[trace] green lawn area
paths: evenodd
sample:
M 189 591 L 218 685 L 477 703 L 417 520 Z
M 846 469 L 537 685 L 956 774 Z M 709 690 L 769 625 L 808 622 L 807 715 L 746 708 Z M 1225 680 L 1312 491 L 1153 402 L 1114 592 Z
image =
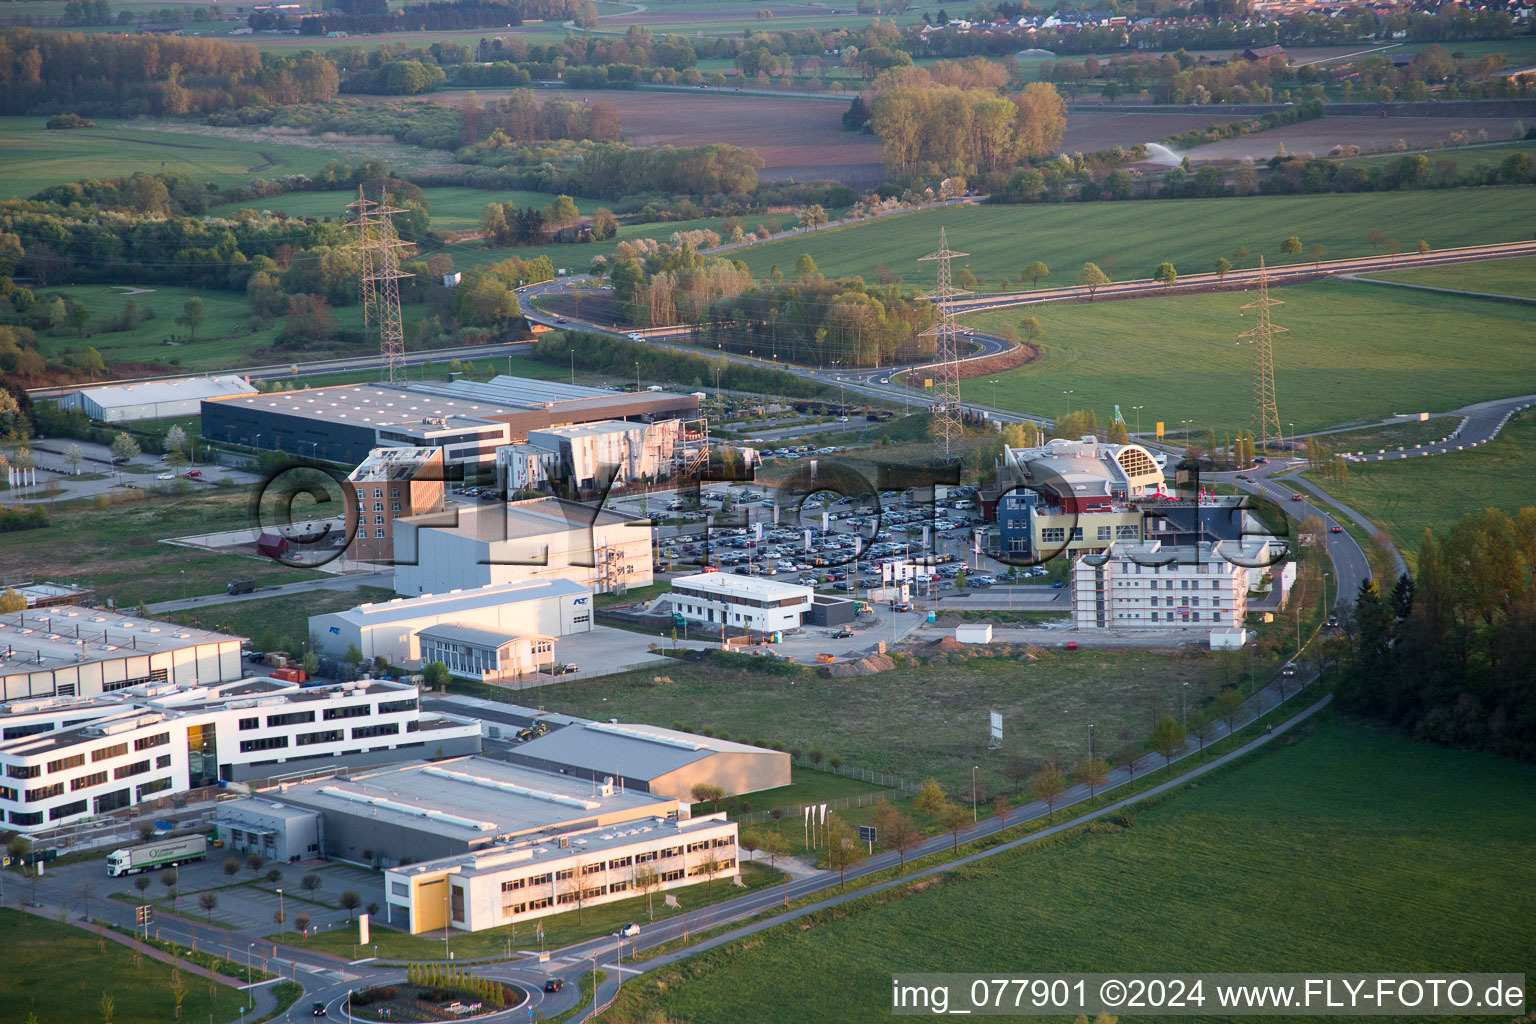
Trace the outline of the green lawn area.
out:
M 1274 366 L 1280 421 L 1285 432 L 1376 421 L 1403 412 L 1451 410 L 1472 402 L 1536 391 L 1536 353 L 1528 343 L 1536 318 L 1536 306 L 1330 280 L 1284 287 L 1270 293 L 1285 303 L 1271 311 L 1274 322 L 1288 330 L 1275 343 Z M 994 331 L 1031 314 L 1042 323 L 1041 360 L 998 376 L 997 401 L 1002 407 L 1047 416 L 1061 415 L 1067 389 L 1072 409 L 1094 408 L 1101 423 L 1108 423 L 1116 403 L 1136 430 L 1134 407 L 1142 405 L 1140 429 L 1150 432 L 1159 419 L 1177 433 L 1188 418 L 1196 434 L 1213 425 L 1219 435 L 1247 427 L 1252 419 L 1253 349 L 1236 338 L 1254 322 L 1241 307 L 1255 297 L 1247 292 L 1158 297 L 1114 302 L 1059 304 L 966 317 L 967 325 Z M 989 377 L 962 381 L 962 397 L 989 404 L 994 396 Z
M 1536 298 L 1536 256 L 1511 259 L 1410 269 L 1369 275 L 1368 279 L 1506 295 L 1517 295 Z
M 50 526 L 4 535 L 5 570 L 37 578 L 91 587 L 98 602 L 114 599 L 119 607 L 132 608 L 141 601 L 150 603 L 224 591 L 229 580 L 251 576 L 260 585 L 315 579 L 314 570 L 291 568 L 266 559 L 233 554 L 204 553 L 196 549 L 160 543 L 160 538 L 251 526 L 248 490 L 198 490 L 186 495 L 158 497 L 98 510 L 88 503 L 70 502 L 49 510 Z M 199 615 L 205 627 L 215 623 L 217 606 Z
M 297 642 L 308 638 L 308 618 L 312 616 L 347 610 L 361 603 L 388 601 L 395 596 L 394 591 L 387 588 L 363 586 L 351 591 L 319 590 L 292 596 L 284 596 L 216 605 L 201 613 L 203 625 L 257 640 L 269 629 L 282 641 Z M 183 618 L 189 613 L 173 613 L 166 618 Z M 289 649 L 286 643 L 280 645 L 280 649 Z
M 652 919 L 644 895 L 538 919 L 544 930 L 544 945 L 539 944 L 532 921 L 468 933 L 453 932 L 448 945 L 456 959 L 467 960 L 507 957 L 508 950 L 553 949 L 599 936 L 614 934 L 624 923 L 637 922 L 643 930 Z M 650 900 L 656 922 L 779 883 L 783 874 L 764 865 L 742 863 L 742 880 L 746 888 L 738 888 L 723 876 L 710 883 L 675 891 L 680 908 L 666 907 L 662 892 L 651 893 Z M 442 959 L 443 940 L 440 932 L 413 936 L 372 920 L 371 937 L 381 960 Z M 313 935 L 303 945 L 311 949 L 351 958 L 355 949 L 355 929 L 338 929 Z
M 214 370 L 248 363 L 250 351 L 273 343 L 281 328 L 281 323 L 252 333 L 247 326 L 252 310 L 243 292 L 151 286 L 133 295 L 138 287 L 116 286 L 70 285 L 43 291 L 41 298 L 45 301 L 53 294 L 71 296 L 86 306 L 92 314 L 86 337 L 43 331 L 38 338 L 40 351 L 50 357 L 95 346 L 107 363 L 160 361 L 186 370 Z M 141 311 L 155 314 L 132 330 L 106 332 L 107 325 L 118 317 L 130 297 Z M 176 322 L 187 300 L 193 297 L 202 298 L 206 318 L 190 341 L 187 327 Z M 360 314 L 350 306 L 334 311 L 341 322 L 348 327 L 360 326 Z
M 1443 530 L 1466 514 L 1485 508 L 1497 508 L 1512 515 L 1523 507 L 1536 505 L 1536 416 L 1528 412 L 1514 417 L 1490 444 L 1464 451 L 1419 458 L 1350 464 L 1348 483 L 1343 486 L 1318 480 L 1331 494 L 1386 528 L 1411 566 L 1424 529 Z
M 0 926 L 7 938 L 7 969 L 0 977 L 0 1018 L 20 1024 L 34 1014 L 37 1024 L 67 1024 L 110 1019 L 115 1024 L 156 1024 L 173 1019 L 177 1005 L 172 994 L 172 967 L 147 956 L 135 967 L 133 951 L 110 940 L 101 947 L 97 937 L 79 929 L 9 909 L 0 909 Z M 184 1020 L 235 1021 L 245 1000 L 238 991 L 221 983 L 211 993 L 205 978 L 182 971 L 186 992 L 181 1011 Z M 109 1019 L 102 1016 L 103 993 L 110 994 L 115 1006 Z
M 1008 657 L 913 657 L 902 667 L 868 676 L 836 679 L 774 663 L 715 658 L 703 663 L 677 663 L 660 678 L 655 670 L 541 687 L 540 702 L 546 709 L 600 719 L 615 715 L 625 720 L 723 730 L 730 738 L 752 743 L 781 741 L 786 749 L 819 750 L 849 766 L 900 775 L 915 783 L 931 775 L 946 785 L 969 790 L 972 766 L 980 766 L 982 782 L 994 793 L 1013 786 L 1002 773 L 1010 757 L 1056 758 L 1072 766 L 1086 755 L 1090 722 L 1101 754 L 1144 739 L 1158 715 L 1179 713 L 1184 682 L 1191 713 L 1213 695 L 1225 681 L 1217 659 L 1207 654 L 1178 656 L 1164 652 L 1040 649 L 1033 660 Z M 1003 750 L 988 750 L 988 710 L 1003 713 L 1007 740 Z M 755 809 L 773 806 L 761 794 L 749 797 Z
M 1319 440 L 1334 452 L 1391 450 L 1399 446 L 1411 447 L 1417 444 L 1437 442 L 1456 428 L 1460 421 L 1457 417 L 1435 416 L 1423 421 L 1413 420 L 1381 426 L 1361 428 L 1320 435 Z
M 1536 141 L 1509 141 L 1501 143 L 1475 143 L 1469 146 L 1424 151 L 1434 166 L 1447 158 L 1455 162 L 1458 175 L 1465 175 L 1479 168 L 1496 168 L 1512 153 L 1521 152 L 1536 155 Z M 1376 164 L 1392 165 L 1402 157 L 1401 153 L 1383 153 L 1345 159 L 1342 163 L 1367 165 Z
M 1536 876 L 1529 871 L 1529 820 L 1536 807 L 1536 767 L 1423 744 L 1377 731 L 1330 721 L 1307 727 L 1277 749 L 1219 773 L 1150 808 L 1135 811 L 1131 828 L 1105 828 L 988 862 L 911 890 L 889 893 L 833 920 L 805 920 L 628 982 L 615 1020 L 880 1021 L 890 1019 L 890 976 L 899 972 L 1266 971 L 1447 971 L 1524 970 L 1536 945 L 1536 920 L 1508 909 L 1536 901 Z
M 254 177 L 276 178 L 288 173 L 313 173 L 335 155 L 322 149 L 289 145 L 252 136 L 249 140 L 150 130 L 126 120 L 96 119 L 95 129 L 46 130 L 43 117 L 0 117 L 0 198 L 26 198 L 49 185 L 84 179 L 125 177 L 139 171 L 154 173 L 163 169 L 184 172 L 199 180 L 226 186 L 247 184 Z
M 741 798 L 749 801 L 754 811 L 831 801 L 841 798 L 880 793 L 886 791 L 880 786 L 802 765 L 793 765 L 791 785 L 746 794 Z M 709 803 L 697 803 L 693 805 L 693 814 L 709 813 L 712 809 Z M 734 813 L 739 800 L 733 798 L 722 802 L 722 807 Z
M 1041 286 L 1073 285 L 1084 262 L 1117 262 L 1114 279 L 1149 278 L 1160 261 L 1169 260 L 1183 273 L 1205 272 L 1240 245 L 1250 248 L 1253 266 L 1260 255 L 1277 264 L 1283 239 L 1297 234 L 1305 245 L 1324 243 L 1331 259 L 1373 255 L 1364 237 L 1377 228 L 1410 247 L 1422 238 L 1435 247 L 1521 240 L 1529 235 L 1525 226 L 1536 209 L 1536 189 L 1491 188 L 1434 192 L 1432 200 L 1419 193 L 1380 193 L 1080 204 L 957 207 L 897 215 L 754 246 L 736 253 L 761 278 L 774 263 L 788 274 L 801 254 L 810 253 L 825 276 L 860 275 L 872 281 L 879 263 L 910 284 L 926 287 L 932 284 L 933 267 L 916 261 L 936 248 L 940 227 L 947 229 L 950 248 L 970 254 L 961 263 L 982 279 L 979 291 L 1008 290 L 1032 260 L 1043 260 L 1053 273 Z

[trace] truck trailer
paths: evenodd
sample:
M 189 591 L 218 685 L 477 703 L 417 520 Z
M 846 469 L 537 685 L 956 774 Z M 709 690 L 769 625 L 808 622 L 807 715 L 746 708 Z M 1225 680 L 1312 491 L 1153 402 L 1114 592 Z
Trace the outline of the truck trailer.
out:
M 118 877 L 192 861 L 205 859 L 208 839 L 201 835 L 159 841 L 114 851 L 107 858 L 108 875 L 112 877 Z

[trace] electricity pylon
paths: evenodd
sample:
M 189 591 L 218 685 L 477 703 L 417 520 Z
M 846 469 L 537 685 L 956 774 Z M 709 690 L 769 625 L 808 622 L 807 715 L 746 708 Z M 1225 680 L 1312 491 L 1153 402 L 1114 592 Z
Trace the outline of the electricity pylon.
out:
M 391 216 L 405 211 L 387 206 L 382 188 L 380 201 L 375 205 L 366 199 L 359 188 L 359 200 L 347 207 L 357 209 L 358 241 L 355 246 L 360 258 L 360 298 L 363 303 L 365 326 L 372 318 L 378 324 L 385 383 L 398 383 L 403 377 L 404 342 L 398 283 L 400 279 L 413 276 L 399 269 L 400 256 L 411 248 L 411 244 L 398 238 Z
M 952 258 L 970 255 L 948 249 L 945 229 L 941 228 L 940 248 L 918 261 L 935 261 L 937 265 L 936 287 L 927 297 L 937 306 L 935 326 L 923 334 L 935 336 L 935 362 L 928 371 L 932 373 L 932 428 L 935 439 L 936 454 L 941 461 L 950 462 L 957 456 L 964 430 L 958 385 L 959 333 L 954 320 L 953 299 L 966 292 L 953 286 L 950 262 Z
M 1255 327 L 1239 335 L 1239 339 L 1246 339 L 1254 343 L 1256 360 L 1254 394 L 1255 434 L 1258 448 L 1265 451 L 1281 447 L 1284 439 L 1278 416 L 1273 367 L 1273 342 L 1276 335 L 1286 333 L 1288 329 L 1272 325 L 1269 314 L 1269 307 L 1284 304 L 1268 297 L 1266 269 L 1261 255 L 1257 300 L 1241 308 L 1257 310 L 1258 322 Z

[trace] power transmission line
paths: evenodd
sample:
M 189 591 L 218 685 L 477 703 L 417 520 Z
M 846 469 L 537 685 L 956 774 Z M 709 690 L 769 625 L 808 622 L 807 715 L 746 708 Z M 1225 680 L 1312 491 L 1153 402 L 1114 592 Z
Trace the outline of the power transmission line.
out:
M 1247 339 L 1255 344 L 1254 419 L 1258 450 L 1281 447 L 1284 437 L 1281 431 L 1277 408 L 1273 364 L 1273 342 L 1276 335 L 1289 332 L 1286 328 L 1272 325 L 1268 308 L 1285 303 L 1268 297 L 1266 265 L 1262 256 L 1258 281 L 1259 296 L 1254 302 L 1244 305 L 1242 309 L 1257 309 L 1258 322 L 1254 328 L 1239 335 L 1239 339 Z
M 959 335 L 952 304 L 955 298 L 967 292 L 953 287 L 951 275 L 951 259 L 970 255 L 948 249 L 945 229 L 941 228 L 940 249 L 918 260 L 937 262 L 937 286 L 927 297 L 936 305 L 935 326 L 923 334 L 935 336 L 935 360 L 933 368 L 933 386 L 932 427 L 935 439 L 936 454 L 942 462 L 953 461 L 963 437 L 964 430 L 959 392 Z
M 399 295 L 399 279 L 415 276 L 398 269 L 401 252 L 412 248 L 411 244 L 397 238 L 392 216 L 406 211 L 388 207 L 382 186 L 379 203 L 374 204 L 365 199 L 360 185 L 358 201 L 347 207 L 357 210 L 358 241 L 355 245 L 362 267 L 360 274 L 360 298 L 364 306 L 364 322 L 368 324 L 371 313 L 379 328 L 381 355 L 384 361 L 384 383 L 400 383 L 404 368 L 403 320 Z

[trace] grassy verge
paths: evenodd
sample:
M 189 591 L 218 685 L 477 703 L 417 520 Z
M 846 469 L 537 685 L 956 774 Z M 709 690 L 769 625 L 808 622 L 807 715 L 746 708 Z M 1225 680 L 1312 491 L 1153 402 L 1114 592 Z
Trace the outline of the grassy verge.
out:
M 583 975 L 580 981 L 580 988 L 581 998 L 577 1005 L 549 1020 L 549 1024 L 563 1024 L 567 1021 L 586 1012 L 592 1006 L 595 990 L 607 979 L 607 971 L 595 970 Z
M 209 969 L 243 983 L 257 983 L 276 977 L 272 973 L 222 957 L 173 942 L 152 937 L 147 939 L 133 930 L 113 925 L 107 925 L 111 930 L 133 937 L 140 942 L 192 964 Z
M 0 976 L 0 1013 L 6 1020 L 25 1021 L 33 1013 L 38 1024 L 69 1024 L 106 1019 L 116 1024 L 157 1024 L 172 1019 L 176 1004 L 173 979 L 179 976 L 183 985 L 181 1011 L 185 1020 L 235 1021 L 248 997 L 226 986 L 197 977 L 72 926 L 7 909 L 0 909 L 0 929 L 7 938 L 6 969 Z M 111 1010 L 106 1010 L 105 999 L 111 999 Z
M 1507 900 L 1536 898 L 1536 881 L 1524 868 L 1525 823 L 1536 806 L 1536 770 L 1528 765 L 1426 745 L 1336 720 L 1310 723 L 1253 759 L 1219 769 L 1173 798 L 1139 809 L 1128 823 L 1086 828 L 950 873 L 940 880 L 873 895 L 775 928 L 632 981 L 609 1019 L 717 1019 L 866 1021 L 886 1018 L 892 972 L 1016 970 L 1021 960 L 1037 971 L 1099 969 L 1113 963 L 1117 970 L 1304 970 L 1321 961 L 1349 971 L 1471 970 L 1486 962 L 1523 962 L 1536 939 L 1536 923 L 1506 917 Z M 1507 922 L 1498 930 L 1470 927 L 1483 918 Z M 1152 926 L 1125 928 L 1128 919 Z

